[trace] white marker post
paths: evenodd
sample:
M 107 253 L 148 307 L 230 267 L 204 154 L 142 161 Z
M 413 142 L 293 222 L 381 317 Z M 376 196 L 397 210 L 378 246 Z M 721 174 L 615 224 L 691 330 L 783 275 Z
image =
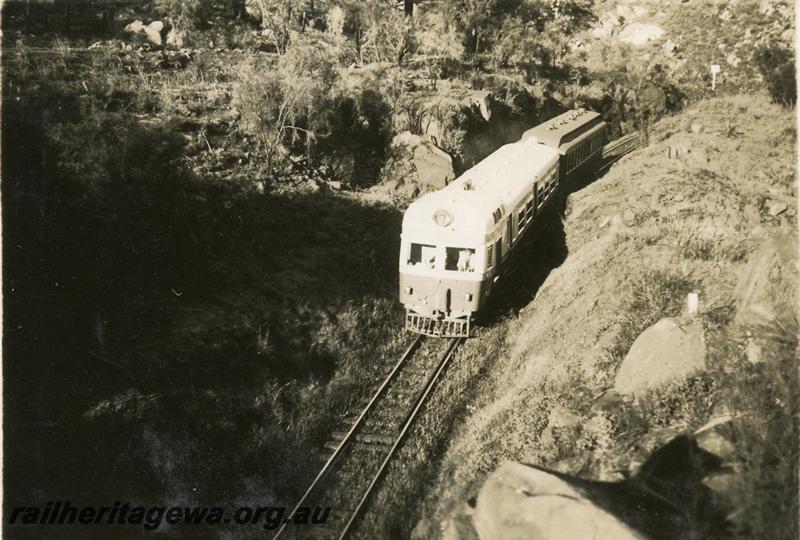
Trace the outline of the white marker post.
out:
M 711 64 L 710 67 L 711 72 L 712 76 L 712 91 L 715 91 L 716 81 L 716 76 L 720 71 L 720 65 L 716 64 Z
M 688 313 L 692 317 L 697 314 L 699 306 L 699 295 L 696 293 L 690 293 L 687 295 Z

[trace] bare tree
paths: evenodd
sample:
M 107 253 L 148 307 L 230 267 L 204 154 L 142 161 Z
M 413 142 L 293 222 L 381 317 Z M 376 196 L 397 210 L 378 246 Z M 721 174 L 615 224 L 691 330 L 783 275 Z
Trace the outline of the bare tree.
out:
M 304 0 L 252 0 L 256 11 L 261 20 L 262 27 L 268 31 L 278 53 L 283 55 L 289 43 L 291 31 L 303 31 L 304 13 Z
M 447 62 L 459 60 L 463 54 L 463 48 L 454 30 L 439 12 L 426 13 L 420 23 L 421 29 L 418 34 L 418 43 L 417 52 L 421 54 L 419 60 L 424 63 L 428 71 L 429 82 L 432 89 L 436 88 L 437 80 L 441 77 Z

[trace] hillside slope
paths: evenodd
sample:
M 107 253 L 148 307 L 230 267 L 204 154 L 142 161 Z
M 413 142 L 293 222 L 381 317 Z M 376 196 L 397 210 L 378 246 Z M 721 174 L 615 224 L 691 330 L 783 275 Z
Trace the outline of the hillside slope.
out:
M 548 276 L 531 303 L 507 327 L 505 354 L 500 354 L 479 384 L 445 454 L 435 486 L 429 493 L 423 518 L 415 532 L 418 537 L 441 536 L 450 515 L 474 495 L 487 474 L 506 458 L 543 465 L 588 477 L 611 480 L 642 462 L 649 452 L 674 434 L 699 427 L 715 412 L 748 408 L 753 424 L 737 426 L 739 459 L 756 456 L 728 489 L 755 532 L 780 526 L 779 509 L 795 498 L 783 469 L 773 463 L 770 470 L 759 468 L 768 433 L 784 433 L 768 442 L 780 450 L 797 446 L 790 418 L 796 399 L 796 370 L 782 371 L 785 354 L 793 349 L 792 340 L 751 362 L 745 361 L 746 333 L 765 326 L 795 329 L 796 233 L 794 166 L 795 131 L 792 113 L 771 104 L 765 96 L 736 96 L 706 100 L 655 125 L 650 144 L 624 159 L 602 178 L 569 198 L 565 227 L 568 258 Z M 687 292 L 699 292 L 701 317 L 707 345 L 707 372 L 652 392 L 638 401 L 609 412 L 598 397 L 612 387 L 616 369 L 639 333 L 661 318 L 685 313 Z M 579 428 L 561 437 L 541 437 L 554 408 L 579 416 Z M 748 482 L 755 478 L 766 479 L 758 488 Z M 789 392 L 788 404 L 774 397 Z
M 581 35 L 583 47 L 590 59 L 589 65 L 600 71 L 628 46 L 635 52 L 624 59 L 629 68 L 638 63 L 646 64 L 651 68 L 660 65 L 669 79 L 691 100 L 712 95 L 710 66 L 715 63 L 721 67 L 716 79 L 716 91 L 728 94 L 758 91 L 764 86 L 763 74 L 759 72 L 758 51 L 768 46 L 792 48 L 794 36 L 794 4 L 783 0 L 697 0 L 690 2 L 664 2 L 653 0 L 602 0 L 595 3 L 593 9 L 598 19 L 593 27 Z

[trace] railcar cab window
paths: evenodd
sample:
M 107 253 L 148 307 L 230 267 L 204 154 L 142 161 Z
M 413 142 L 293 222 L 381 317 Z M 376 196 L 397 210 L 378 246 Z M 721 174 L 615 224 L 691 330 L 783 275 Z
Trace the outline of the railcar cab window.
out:
M 411 243 L 408 261 L 408 265 L 413 266 L 422 266 L 428 268 L 435 268 L 436 264 L 436 246 L 432 245 L 415 243 Z
M 452 247 L 446 247 L 446 257 L 445 268 L 446 270 L 466 272 L 474 272 L 475 268 L 475 249 Z

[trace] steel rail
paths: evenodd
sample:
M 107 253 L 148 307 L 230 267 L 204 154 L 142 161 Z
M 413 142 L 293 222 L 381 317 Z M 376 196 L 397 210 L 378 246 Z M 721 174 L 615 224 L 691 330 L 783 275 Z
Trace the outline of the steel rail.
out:
M 637 133 L 633 133 L 622 137 L 612 142 L 604 147 L 602 153 L 604 157 L 605 157 L 611 154 L 620 147 L 630 144 L 632 148 L 638 147 L 640 143 L 640 135 Z
M 624 156 L 636 149 L 641 145 L 641 140 L 638 133 L 634 133 L 621 138 L 604 147 L 602 155 L 603 162 L 597 169 L 598 174 L 606 170 Z M 624 149 L 617 153 L 620 148 Z
M 438 380 L 441 374 L 449 363 L 456 348 L 466 338 L 454 338 L 448 347 L 434 374 L 430 378 L 423 391 L 418 397 L 412 410 L 395 441 L 372 480 L 344 528 L 340 534 L 337 540 L 344 540 L 349 533 L 365 504 L 383 475 L 389 463 L 405 437 L 414 421 L 419 411 Z
M 353 425 L 328 459 L 283 523 L 272 538 L 275 540 L 280 536 L 290 523 L 292 518 L 297 511 L 303 504 L 314 489 L 328 474 L 332 466 L 343 450 L 351 440 L 356 431 L 360 428 L 364 419 L 383 394 L 388 386 L 394 379 L 398 371 L 416 349 L 426 336 L 418 335 L 411 345 L 407 348 L 405 352 L 355 421 Z

